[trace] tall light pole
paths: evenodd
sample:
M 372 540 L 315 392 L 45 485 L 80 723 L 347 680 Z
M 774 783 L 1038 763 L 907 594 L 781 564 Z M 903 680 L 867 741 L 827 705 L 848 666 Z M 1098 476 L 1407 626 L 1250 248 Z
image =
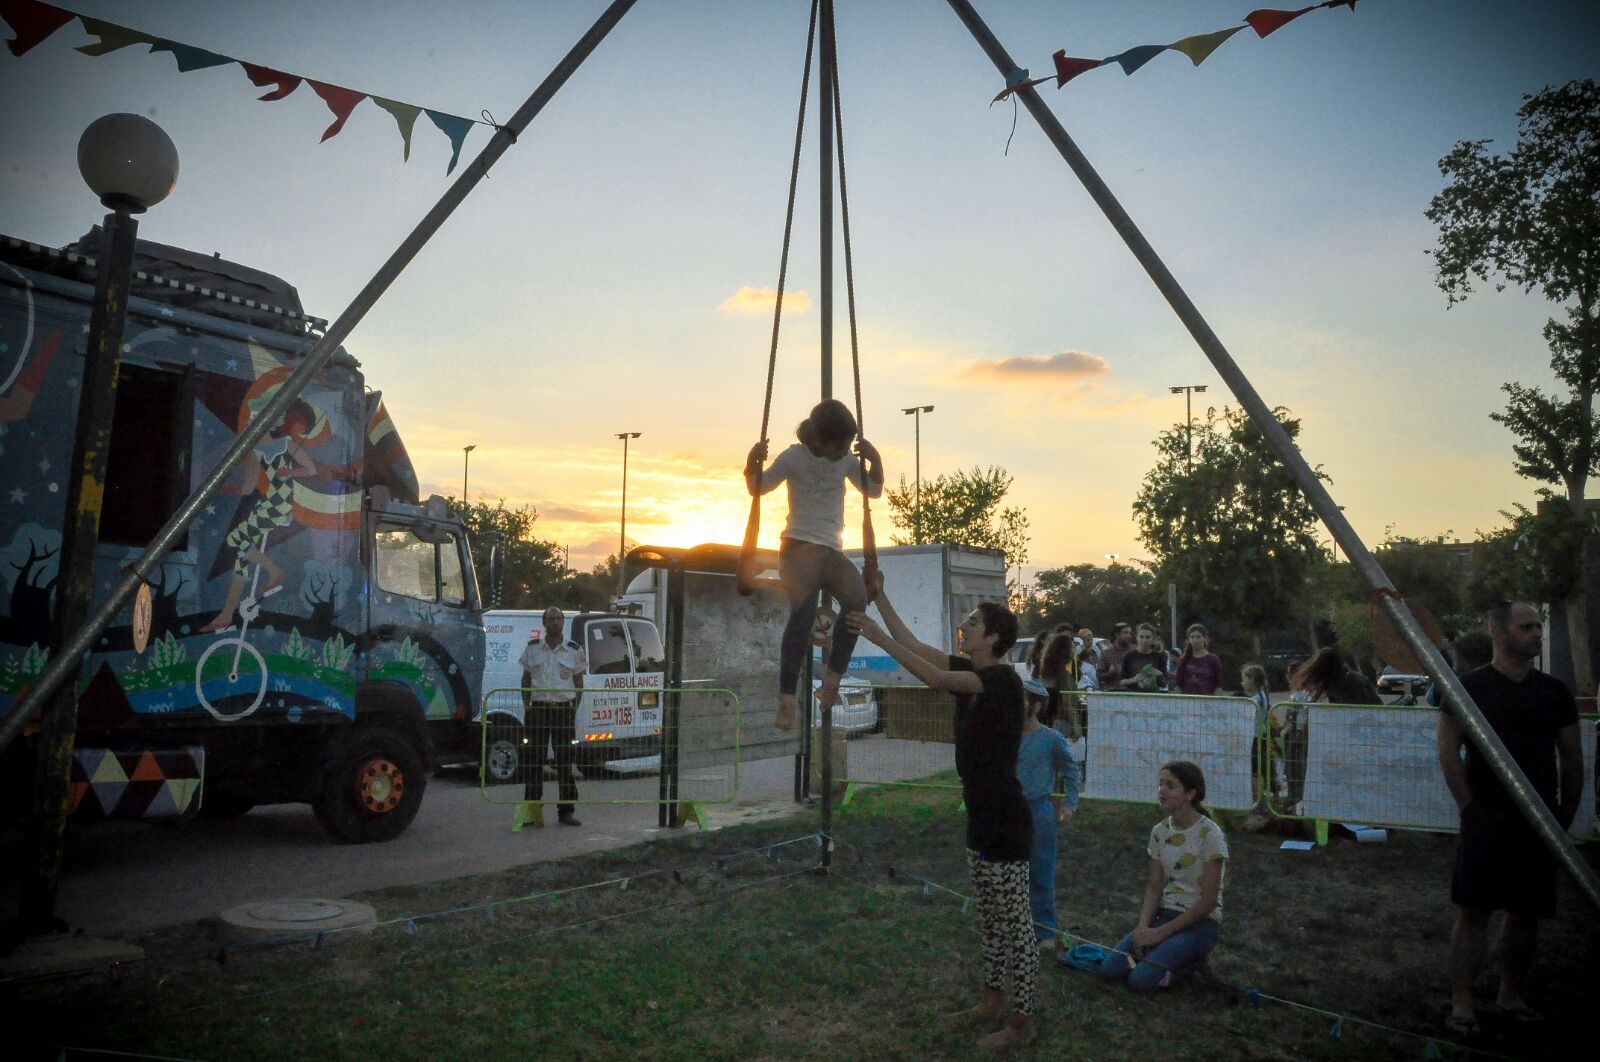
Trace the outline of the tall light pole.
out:
M 463 447 L 464 456 L 463 475 L 462 508 L 464 513 L 467 505 L 468 477 L 468 472 L 470 453 L 476 448 L 476 444 L 471 444 Z
M 624 562 L 625 554 L 627 475 L 629 441 L 641 437 L 641 432 L 615 433 L 615 437 L 623 441 L 624 448 L 621 513 L 619 540 L 617 597 L 621 597 L 625 590 L 625 567 Z
M 920 469 L 920 413 L 925 412 L 932 412 L 934 408 L 931 404 L 902 408 L 903 415 L 913 415 L 915 427 L 915 477 L 914 544 L 921 545 Z
M 1207 391 L 1207 385 L 1183 385 L 1169 387 L 1170 392 L 1174 394 L 1184 393 L 1186 397 L 1186 459 L 1187 467 L 1192 469 L 1192 393 L 1203 393 Z
M 175 186 L 180 166 L 173 141 L 154 122 L 135 114 L 109 114 L 94 121 L 85 130 L 78 144 L 78 163 L 83 178 L 109 212 L 104 219 L 89 337 L 79 390 L 79 408 L 65 510 L 68 520 L 60 553 L 54 645 L 59 649 L 85 623 L 93 590 L 94 564 L 119 371 L 119 358 L 134 267 L 138 214 L 163 200 Z M 52 925 L 63 852 L 71 766 L 78 715 L 77 682 L 64 682 L 41 718 L 31 832 L 35 863 L 21 890 L 20 919 L 25 931 L 39 931 Z

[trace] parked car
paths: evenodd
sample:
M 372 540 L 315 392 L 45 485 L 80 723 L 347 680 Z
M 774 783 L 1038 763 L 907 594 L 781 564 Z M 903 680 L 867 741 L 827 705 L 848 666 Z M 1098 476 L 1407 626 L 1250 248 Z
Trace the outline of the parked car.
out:
M 840 689 L 841 701 L 832 708 L 832 726 L 837 731 L 852 733 L 867 733 L 876 731 L 879 723 L 878 712 L 873 689 L 866 681 L 847 675 L 842 679 Z M 813 679 L 812 724 L 814 728 L 821 726 L 821 712 L 816 700 L 816 694 L 821 685 L 820 679 Z
M 1380 693 L 1402 694 L 1408 692 L 1421 692 L 1430 681 L 1427 675 L 1403 673 L 1391 667 L 1386 667 L 1378 677 L 1377 686 Z
M 1020 677 L 1026 681 L 1032 677 L 1029 666 L 1029 657 L 1036 638 L 1030 636 L 1018 639 L 1011 649 L 1005 655 L 1005 661 L 1010 664 Z

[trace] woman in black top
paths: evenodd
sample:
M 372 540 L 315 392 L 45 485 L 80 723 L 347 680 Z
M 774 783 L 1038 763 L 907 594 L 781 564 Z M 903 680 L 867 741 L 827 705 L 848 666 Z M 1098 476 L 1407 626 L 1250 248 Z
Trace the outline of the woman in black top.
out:
M 971 612 L 958 630 L 963 656 L 950 656 L 914 638 L 881 589 L 875 599 L 888 631 L 861 612 L 848 615 L 852 627 L 930 687 L 954 694 L 956 702 L 954 721 L 955 752 L 967 813 L 966 841 L 968 864 L 973 876 L 983 937 L 984 993 L 979 1005 L 951 1017 L 992 1023 L 1005 1019 L 1005 982 L 1008 969 L 1012 977 L 1014 1012 L 1008 1023 L 979 1041 L 985 1048 L 1029 1044 L 1035 1037 L 1034 999 L 1038 960 L 1028 894 L 1033 819 L 1015 772 L 1018 750 L 1026 717 L 1021 679 L 1002 658 L 1016 641 L 1018 626 L 1015 615 L 1001 604 L 983 603 Z

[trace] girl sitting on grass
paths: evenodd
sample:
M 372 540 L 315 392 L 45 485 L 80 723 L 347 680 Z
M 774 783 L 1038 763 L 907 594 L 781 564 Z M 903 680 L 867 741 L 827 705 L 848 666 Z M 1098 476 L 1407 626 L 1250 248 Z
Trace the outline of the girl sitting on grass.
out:
M 1228 850 L 1222 830 L 1208 816 L 1203 804 L 1205 782 L 1202 770 L 1190 761 L 1171 761 L 1159 770 L 1157 800 L 1167 817 L 1152 828 L 1147 850 L 1150 862 L 1138 926 L 1117 944 L 1115 951 L 1105 957 L 1097 971 L 1103 978 L 1127 981 L 1134 989 L 1148 993 L 1169 988 L 1204 962 L 1220 935 L 1221 895 Z
M 774 723 L 779 730 L 793 730 L 796 725 L 796 688 L 816 617 L 818 590 L 827 590 L 839 603 L 841 613 L 864 610 L 870 598 L 859 569 L 841 552 L 845 480 L 849 480 L 870 499 L 880 497 L 884 478 L 879 452 L 865 439 L 858 441 L 858 457 L 848 452 L 858 430 L 855 418 L 842 402 L 830 398 L 816 405 L 795 431 L 799 442 L 786 448 L 764 471 L 762 465 L 769 451 L 766 439 L 751 448 L 744 473 L 751 496 L 766 494 L 787 480 L 789 512 L 779 551 L 780 577 L 792 609 L 780 646 L 780 704 Z M 845 624 L 836 623 L 817 704 L 825 711 L 837 701 L 839 683 L 847 667 L 857 636 Z

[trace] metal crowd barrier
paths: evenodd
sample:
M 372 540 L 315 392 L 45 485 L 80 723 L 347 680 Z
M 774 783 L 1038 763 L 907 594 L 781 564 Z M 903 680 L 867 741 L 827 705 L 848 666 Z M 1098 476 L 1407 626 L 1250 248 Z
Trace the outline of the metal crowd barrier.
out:
M 1064 694 L 1055 725 L 1072 739 L 1083 774 L 1083 798 L 1153 804 L 1157 771 L 1174 758 L 1195 761 L 1206 774 L 1208 806 L 1227 811 L 1263 810 L 1275 818 L 1307 821 L 1319 843 L 1326 843 L 1331 822 L 1455 832 L 1459 818 L 1437 762 L 1435 735 L 1438 711 L 1426 706 L 1355 706 L 1278 702 L 1258 732 L 1254 704 L 1249 698 L 1090 691 Z M 953 746 L 954 703 L 950 695 L 919 686 L 874 686 L 877 726 L 853 732 L 842 757 L 835 753 L 835 774 L 848 804 L 858 787 L 869 785 L 958 789 Z M 1596 716 L 1581 720 L 1587 795 L 1570 832 L 1581 841 L 1596 837 Z
M 572 709 L 571 760 L 579 773 L 577 805 L 624 804 L 656 805 L 661 826 L 677 826 L 681 820 L 692 819 L 705 829 L 705 806 L 731 803 L 739 799 L 741 763 L 740 729 L 742 714 L 738 696 L 728 689 L 698 687 L 686 688 L 609 690 L 589 689 Z M 553 734 L 526 705 L 529 700 L 555 699 L 572 691 L 503 687 L 484 692 L 481 715 L 480 791 L 486 801 L 514 806 L 512 830 L 544 825 L 543 805 L 559 802 L 561 780 L 557 774 Z M 532 799 L 533 748 L 540 738 L 546 742 L 541 795 Z

